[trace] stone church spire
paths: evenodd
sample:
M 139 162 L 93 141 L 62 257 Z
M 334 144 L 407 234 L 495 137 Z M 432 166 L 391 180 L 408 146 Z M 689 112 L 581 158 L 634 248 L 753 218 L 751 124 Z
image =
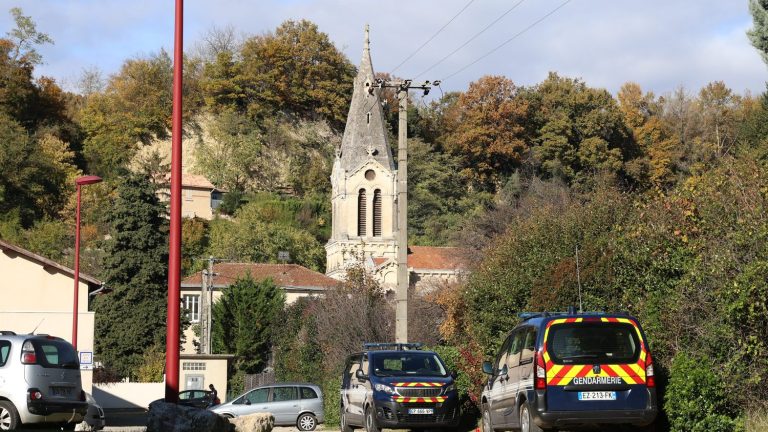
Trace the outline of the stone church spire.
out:
M 362 59 L 354 85 L 353 93 L 344 133 L 340 150 L 340 167 L 349 172 L 355 170 L 371 158 L 393 171 L 395 166 L 388 141 L 380 95 L 380 89 L 374 88 L 372 92 L 368 91 L 374 83 L 374 73 L 371 58 L 368 24 L 366 25 Z

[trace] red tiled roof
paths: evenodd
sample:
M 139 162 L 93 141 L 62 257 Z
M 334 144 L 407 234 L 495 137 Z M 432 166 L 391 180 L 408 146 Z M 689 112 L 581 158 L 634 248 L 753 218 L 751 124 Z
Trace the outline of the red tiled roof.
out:
M 0 251 L 7 252 L 8 251 L 25 257 L 45 267 L 55 268 L 55 269 L 74 278 L 74 270 L 49 259 L 36 254 L 18 246 L 0 240 Z M 92 286 L 101 286 L 103 282 L 95 278 L 80 271 L 79 275 L 79 279 L 87 283 Z
M 408 267 L 417 270 L 451 270 L 464 269 L 468 268 L 466 254 L 466 249 L 453 247 L 412 246 L 409 246 Z
M 296 264 L 235 263 L 219 263 L 214 265 L 213 271 L 218 274 L 214 277 L 214 285 L 229 285 L 235 282 L 238 277 L 243 277 L 249 273 L 255 280 L 263 280 L 271 277 L 278 286 L 285 287 L 301 287 L 326 289 L 336 287 L 339 281 L 317 272 Z M 198 272 L 183 280 L 182 285 L 200 286 L 202 282 L 202 272 Z
M 408 256 L 408 267 L 414 270 L 445 270 L 452 271 L 468 268 L 468 260 L 466 257 L 467 250 L 462 248 L 450 247 L 414 246 L 410 246 Z M 375 267 L 378 267 L 390 261 L 390 258 L 374 257 L 372 259 Z
M 215 187 L 205 176 L 193 174 L 183 173 L 182 176 L 182 186 L 201 188 L 210 189 L 214 189 Z

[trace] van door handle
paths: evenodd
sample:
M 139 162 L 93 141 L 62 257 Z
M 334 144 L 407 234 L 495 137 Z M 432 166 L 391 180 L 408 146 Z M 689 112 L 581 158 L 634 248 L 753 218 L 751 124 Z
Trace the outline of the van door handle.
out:
M 527 359 L 523 359 L 520 361 L 520 365 L 522 365 L 529 364 L 533 362 L 533 358 L 525 358 Z

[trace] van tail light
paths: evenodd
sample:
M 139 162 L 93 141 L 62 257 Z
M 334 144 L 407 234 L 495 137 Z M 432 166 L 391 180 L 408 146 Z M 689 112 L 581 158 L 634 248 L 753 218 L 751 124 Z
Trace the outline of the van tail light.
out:
M 543 355 L 540 351 L 536 351 L 534 355 L 534 360 L 535 368 L 534 373 L 535 389 L 540 390 L 546 389 L 546 369 L 543 357 Z
M 25 341 L 22 346 L 21 361 L 24 364 L 36 364 L 37 362 L 34 347 L 30 341 Z
M 646 365 L 645 369 L 646 373 L 646 383 L 647 387 L 652 388 L 656 387 L 654 373 L 653 363 L 652 358 L 649 351 L 646 356 Z

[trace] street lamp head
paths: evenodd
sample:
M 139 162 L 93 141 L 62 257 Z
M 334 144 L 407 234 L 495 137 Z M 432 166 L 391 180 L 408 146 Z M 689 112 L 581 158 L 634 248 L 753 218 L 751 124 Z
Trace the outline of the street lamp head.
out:
M 80 186 L 83 185 L 87 185 L 101 182 L 102 178 L 97 176 L 89 175 L 87 176 L 82 176 L 77 178 L 76 181 L 76 185 Z

